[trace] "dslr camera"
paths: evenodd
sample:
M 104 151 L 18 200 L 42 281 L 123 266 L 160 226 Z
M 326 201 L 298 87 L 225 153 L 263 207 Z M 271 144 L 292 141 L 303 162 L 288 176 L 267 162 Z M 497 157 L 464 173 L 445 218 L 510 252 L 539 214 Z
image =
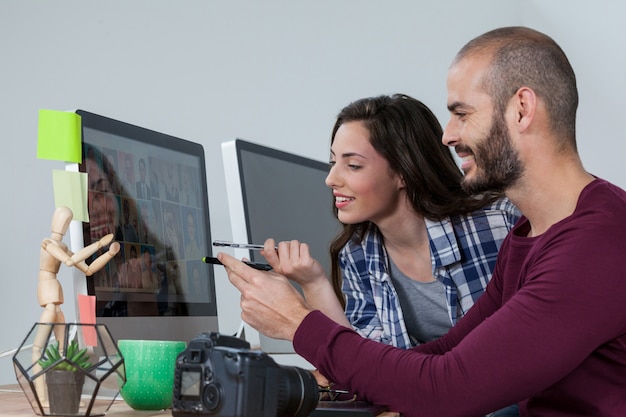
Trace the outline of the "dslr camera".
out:
M 212 332 L 198 334 L 176 358 L 172 408 L 172 416 L 177 417 L 219 416 L 226 417 L 306 417 L 317 406 L 319 395 L 317 383 L 312 373 L 297 367 L 282 366 L 275 363 L 273 359 L 262 351 L 250 350 L 250 344 L 241 339 Z

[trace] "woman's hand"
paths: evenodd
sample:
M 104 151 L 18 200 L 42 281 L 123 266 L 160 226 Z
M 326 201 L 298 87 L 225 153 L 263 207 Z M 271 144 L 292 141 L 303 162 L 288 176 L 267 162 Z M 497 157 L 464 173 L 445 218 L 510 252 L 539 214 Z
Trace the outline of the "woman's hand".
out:
M 274 240 L 270 238 L 265 241 L 264 248 L 261 253 L 276 272 L 283 275 L 304 287 L 310 284 L 323 280 L 327 281 L 324 269 L 320 263 L 310 255 L 309 246 L 296 240 L 279 242 L 276 247 Z

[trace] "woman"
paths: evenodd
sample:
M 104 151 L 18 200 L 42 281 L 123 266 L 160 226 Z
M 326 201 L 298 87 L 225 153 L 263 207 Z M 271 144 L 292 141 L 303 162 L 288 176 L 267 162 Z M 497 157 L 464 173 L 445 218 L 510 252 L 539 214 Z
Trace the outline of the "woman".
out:
M 405 95 L 396 95 L 361 99 L 345 107 L 339 114 L 332 133 L 330 170 L 325 183 L 334 191 L 336 215 L 344 227 L 331 244 L 332 288 L 320 264 L 310 257 L 307 245 L 296 241 L 279 243 L 275 252 L 273 239 L 268 239 L 263 253 L 274 269 L 300 284 L 308 303 L 324 312 L 338 322 L 353 328 L 365 337 L 405 349 L 435 339 L 446 333 L 479 297 L 490 279 L 500 244 L 519 216 L 518 210 L 500 194 L 468 195 L 461 187 L 462 174 L 448 148 L 441 143 L 442 129 L 433 113 L 422 102 Z
M 441 141 L 443 131 L 435 116 L 423 103 L 405 94 L 361 99 L 350 104 L 339 113 L 332 133 L 330 170 L 325 182 L 334 194 L 336 215 L 344 227 L 331 244 L 331 286 L 320 263 L 311 257 L 307 245 L 298 241 L 280 242 L 276 251 L 273 239 L 267 239 L 262 253 L 273 268 L 299 284 L 308 303 L 343 325 L 354 328 L 362 336 L 404 349 L 441 337 L 467 312 L 483 292 L 491 277 L 499 248 L 521 213 L 501 194 L 470 195 L 461 188 L 462 174 L 449 150 Z M 514 416 L 518 414 L 516 405 L 495 412 L 493 416 Z M 316 374 L 320 385 L 327 385 L 326 377 Z

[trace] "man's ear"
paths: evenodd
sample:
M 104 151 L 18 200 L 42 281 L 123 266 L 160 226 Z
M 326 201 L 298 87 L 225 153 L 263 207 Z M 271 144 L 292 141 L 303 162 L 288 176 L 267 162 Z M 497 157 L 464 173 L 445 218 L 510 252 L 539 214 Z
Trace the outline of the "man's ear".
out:
M 519 132 L 525 131 L 533 122 L 537 108 L 537 97 L 534 91 L 528 87 L 520 87 L 515 94 L 513 99 L 513 103 L 515 107 L 516 117 L 516 125 Z

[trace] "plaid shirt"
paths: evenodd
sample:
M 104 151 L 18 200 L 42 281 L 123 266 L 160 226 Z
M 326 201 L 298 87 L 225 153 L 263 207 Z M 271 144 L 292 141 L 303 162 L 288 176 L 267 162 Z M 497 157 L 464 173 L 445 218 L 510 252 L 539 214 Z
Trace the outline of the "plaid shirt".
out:
M 507 199 L 503 198 L 484 208 L 468 215 L 451 217 L 442 221 L 425 220 L 429 237 L 433 276 L 445 286 L 450 321 L 454 326 L 458 317 L 462 317 L 482 294 L 491 277 L 498 251 L 504 238 L 520 216 L 518 209 Z M 399 299 L 389 274 L 388 259 L 378 228 L 372 223 L 360 243 L 351 241 L 341 250 L 339 263 L 343 272 L 343 291 L 346 298 L 346 315 L 357 332 L 367 338 L 406 349 L 416 344 L 408 335 Z

